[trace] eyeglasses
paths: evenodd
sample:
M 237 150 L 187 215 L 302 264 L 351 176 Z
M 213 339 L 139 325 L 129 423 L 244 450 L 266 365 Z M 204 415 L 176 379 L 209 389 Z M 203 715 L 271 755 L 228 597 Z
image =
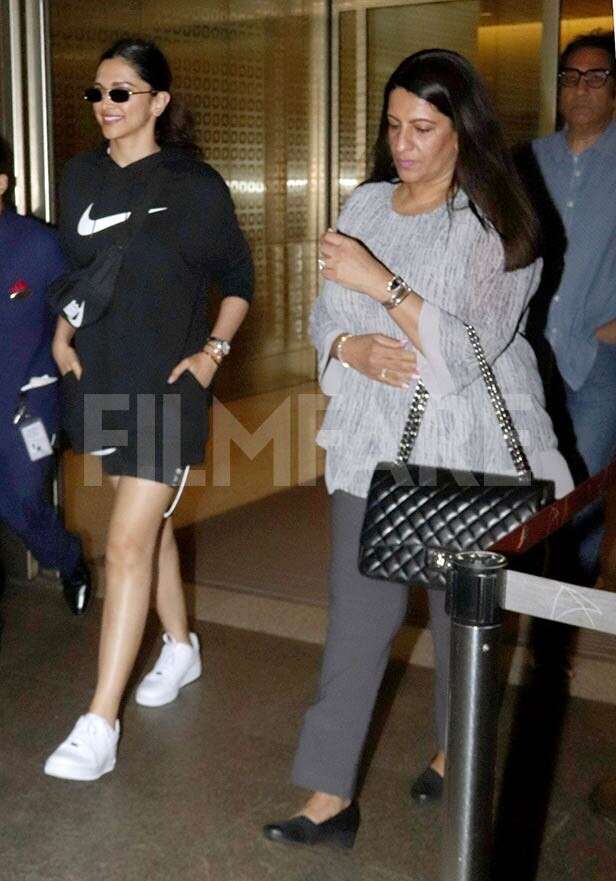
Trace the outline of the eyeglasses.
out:
M 92 87 L 85 90 L 83 94 L 84 99 L 91 103 L 98 103 L 103 100 L 105 92 L 113 103 L 126 103 L 132 95 L 147 94 L 153 95 L 157 94 L 157 90 L 134 91 L 122 88 L 114 88 L 107 90 L 102 89 L 98 87 Z
M 610 69 L 594 69 L 582 70 L 572 67 L 564 67 L 558 74 L 558 79 L 561 86 L 568 87 L 576 87 L 582 78 L 587 86 L 594 89 L 602 88 L 606 83 L 608 78 L 614 75 L 614 71 Z

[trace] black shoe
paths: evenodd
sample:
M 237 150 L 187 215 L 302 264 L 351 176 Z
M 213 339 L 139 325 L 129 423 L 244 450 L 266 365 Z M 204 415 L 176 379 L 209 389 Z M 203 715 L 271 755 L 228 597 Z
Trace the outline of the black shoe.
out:
M 317 824 L 302 815 L 281 822 L 266 825 L 263 829 L 264 836 L 273 841 L 292 844 L 302 844 L 306 845 L 325 844 L 334 847 L 349 849 L 353 846 L 360 822 L 360 814 L 357 802 L 352 802 L 349 806 L 324 822 Z
M 429 765 L 419 776 L 412 785 L 410 791 L 410 797 L 414 800 L 423 803 L 440 801 L 443 795 L 444 783 L 444 778 Z
M 82 557 L 71 575 L 61 578 L 64 598 L 74 615 L 80 615 L 84 614 L 88 606 L 91 595 L 91 578 L 89 570 L 83 558 Z

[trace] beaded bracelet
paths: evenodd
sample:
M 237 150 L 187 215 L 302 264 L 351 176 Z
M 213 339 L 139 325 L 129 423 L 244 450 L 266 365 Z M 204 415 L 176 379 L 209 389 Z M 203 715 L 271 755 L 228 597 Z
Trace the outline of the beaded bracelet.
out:
M 200 350 L 205 354 L 219 367 L 222 362 L 222 358 L 218 356 L 210 349 L 209 350 L 207 347 Z
M 343 359 L 342 354 L 342 347 L 344 343 L 354 335 L 349 333 L 341 335 L 338 340 L 336 344 L 335 350 L 335 354 L 337 359 L 345 368 L 349 369 L 351 365 Z

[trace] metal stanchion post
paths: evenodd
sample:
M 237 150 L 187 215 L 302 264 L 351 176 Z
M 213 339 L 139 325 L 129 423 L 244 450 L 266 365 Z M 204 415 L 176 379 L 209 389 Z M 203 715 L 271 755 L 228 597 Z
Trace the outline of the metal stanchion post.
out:
M 498 716 L 499 652 L 501 629 L 501 601 L 505 578 L 506 557 L 490 552 L 464 552 L 456 555 L 448 596 L 448 607 L 452 621 L 452 633 L 446 780 L 445 785 L 445 826 L 442 881 L 489 881 L 490 871 L 493 817 L 493 800 Z

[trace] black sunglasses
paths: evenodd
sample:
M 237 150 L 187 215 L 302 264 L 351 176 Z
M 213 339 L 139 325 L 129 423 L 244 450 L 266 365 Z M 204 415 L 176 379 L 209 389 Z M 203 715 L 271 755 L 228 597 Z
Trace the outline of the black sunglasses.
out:
M 135 91 L 123 88 L 113 88 L 108 90 L 104 90 L 98 87 L 92 87 L 85 89 L 83 95 L 84 99 L 91 103 L 98 103 L 103 100 L 103 91 L 106 91 L 109 98 L 113 103 L 126 103 L 132 95 L 147 94 L 153 95 L 157 94 L 157 90 Z

